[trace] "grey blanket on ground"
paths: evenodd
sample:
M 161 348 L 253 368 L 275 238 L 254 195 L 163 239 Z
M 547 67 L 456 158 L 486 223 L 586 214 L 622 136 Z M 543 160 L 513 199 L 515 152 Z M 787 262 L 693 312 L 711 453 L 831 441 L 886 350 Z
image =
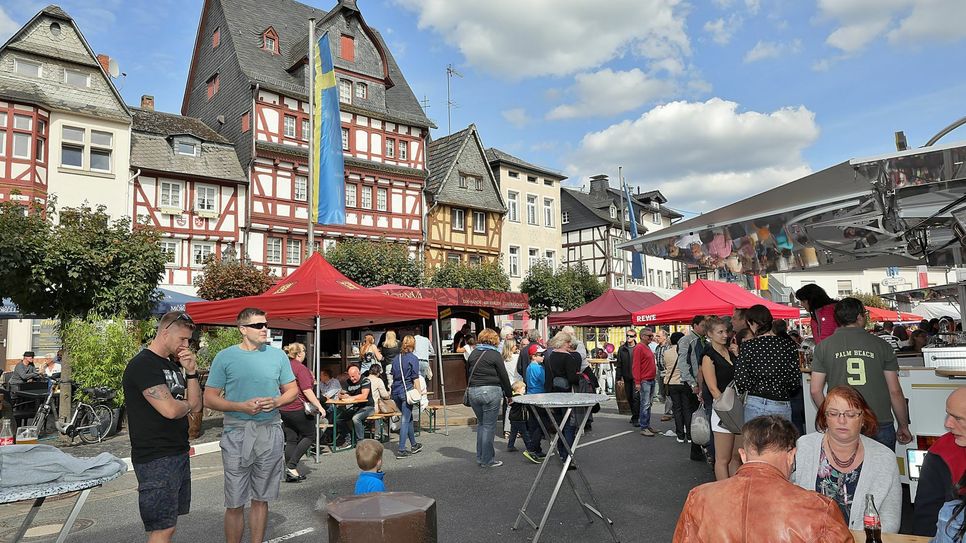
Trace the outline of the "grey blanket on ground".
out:
M 84 458 L 72 456 L 55 447 L 48 445 L 32 444 L 30 445 L 13 445 L 0 447 L 0 487 L 5 487 L 83 481 L 95 479 L 126 471 L 127 467 L 124 461 L 108 453 L 101 453 L 94 457 Z

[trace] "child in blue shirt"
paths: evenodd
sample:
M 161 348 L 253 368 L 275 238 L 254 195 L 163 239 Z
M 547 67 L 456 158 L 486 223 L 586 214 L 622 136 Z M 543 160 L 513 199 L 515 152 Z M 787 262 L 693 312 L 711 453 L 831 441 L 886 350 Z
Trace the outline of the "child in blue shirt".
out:
M 544 393 L 545 381 L 545 369 L 543 365 L 545 350 L 541 345 L 533 343 L 529 347 L 530 362 L 526 370 L 526 395 Z M 525 458 L 536 464 L 540 463 L 544 457 L 541 446 L 543 435 L 539 422 L 536 417 L 529 416 L 526 421 L 526 439 L 527 449 L 524 453 Z M 545 417 L 545 411 L 540 414 L 546 424 L 550 424 Z
M 385 474 L 382 470 L 384 447 L 379 441 L 372 439 L 364 439 L 357 444 L 355 452 L 358 466 L 362 470 L 356 482 L 354 494 L 358 495 L 363 494 L 386 491 L 383 479 Z

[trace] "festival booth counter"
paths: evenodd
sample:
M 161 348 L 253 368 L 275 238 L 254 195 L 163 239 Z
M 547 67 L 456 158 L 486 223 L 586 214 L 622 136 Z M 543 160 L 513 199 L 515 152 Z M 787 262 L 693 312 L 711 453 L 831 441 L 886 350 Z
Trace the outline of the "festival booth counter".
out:
M 417 288 L 388 284 L 379 286 L 373 289 L 405 302 L 431 300 L 438 306 L 438 320 L 459 318 L 474 322 L 477 330 L 487 327 L 497 329 L 495 316 L 509 314 L 528 309 L 528 298 L 527 294 L 486 290 L 450 288 Z M 466 362 L 463 353 L 443 352 L 442 334 L 435 334 L 434 342 L 438 360 L 437 367 L 442 369 L 437 373 L 442 374 L 443 378 L 434 377 L 429 384 L 429 388 L 437 398 L 443 397 L 446 403 L 460 403 L 467 384 Z M 438 321 L 435 330 L 441 330 Z

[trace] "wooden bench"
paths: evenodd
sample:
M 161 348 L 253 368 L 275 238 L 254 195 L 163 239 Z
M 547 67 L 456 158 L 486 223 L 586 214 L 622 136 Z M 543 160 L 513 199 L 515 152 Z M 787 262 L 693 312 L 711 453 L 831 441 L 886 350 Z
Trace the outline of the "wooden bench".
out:
M 379 424 L 379 433 L 376 437 L 373 429 L 373 434 L 380 442 L 385 443 L 390 442 L 391 433 L 389 429 L 389 422 L 392 417 L 397 416 L 401 416 L 401 413 L 397 412 L 391 413 L 374 413 L 366 418 L 367 422 L 371 421 L 374 425 L 378 421 L 385 421 L 381 424 Z
M 425 430 L 431 433 L 435 433 L 437 430 L 437 419 L 438 411 L 444 408 L 444 406 L 440 404 L 431 404 L 426 407 L 426 411 L 428 412 L 428 417 L 429 427 Z

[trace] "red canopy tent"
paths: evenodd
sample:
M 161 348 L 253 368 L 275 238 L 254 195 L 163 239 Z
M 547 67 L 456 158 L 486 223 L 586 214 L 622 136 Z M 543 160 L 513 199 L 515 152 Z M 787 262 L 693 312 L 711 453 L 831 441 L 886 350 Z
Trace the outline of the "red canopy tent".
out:
M 638 325 L 678 323 L 690 321 L 695 315 L 729 315 L 737 308 L 747 308 L 759 304 L 768 307 L 774 317 L 783 319 L 798 318 L 800 313 L 798 308 L 778 304 L 761 298 L 734 284 L 699 279 L 679 294 L 663 302 L 633 313 L 633 324 Z
M 870 307 L 866 306 L 870 321 L 875 322 L 893 321 L 894 322 L 918 322 L 922 320 L 922 316 L 912 313 L 893 310 Z
M 392 296 L 407 299 L 434 299 L 442 312 L 445 307 L 454 312 L 467 311 L 478 313 L 481 309 L 499 315 L 513 313 L 529 308 L 527 294 L 500 291 L 453 288 L 423 288 L 411 287 L 393 284 L 385 284 L 376 287 L 372 290 L 382 291 Z
M 318 330 L 354 328 L 373 325 L 421 320 L 435 320 L 437 316 L 437 302 L 431 298 L 415 299 L 400 299 L 372 289 L 367 289 L 348 279 L 331 265 L 318 253 L 314 253 L 292 274 L 282 279 L 264 294 L 218 301 L 188 303 L 185 308 L 195 322 L 202 324 L 234 325 L 239 312 L 246 307 L 256 307 L 266 311 L 270 327 L 283 329 L 312 330 L 318 318 Z
M 596 299 L 576 309 L 570 311 L 550 314 L 548 318 L 548 324 L 552 326 L 571 325 L 576 326 L 627 326 L 631 324 L 631 315 L 635 311 L 651 307 L 663 301 L 660 297 L 650 292 L 644 292 L 609 289 Z

